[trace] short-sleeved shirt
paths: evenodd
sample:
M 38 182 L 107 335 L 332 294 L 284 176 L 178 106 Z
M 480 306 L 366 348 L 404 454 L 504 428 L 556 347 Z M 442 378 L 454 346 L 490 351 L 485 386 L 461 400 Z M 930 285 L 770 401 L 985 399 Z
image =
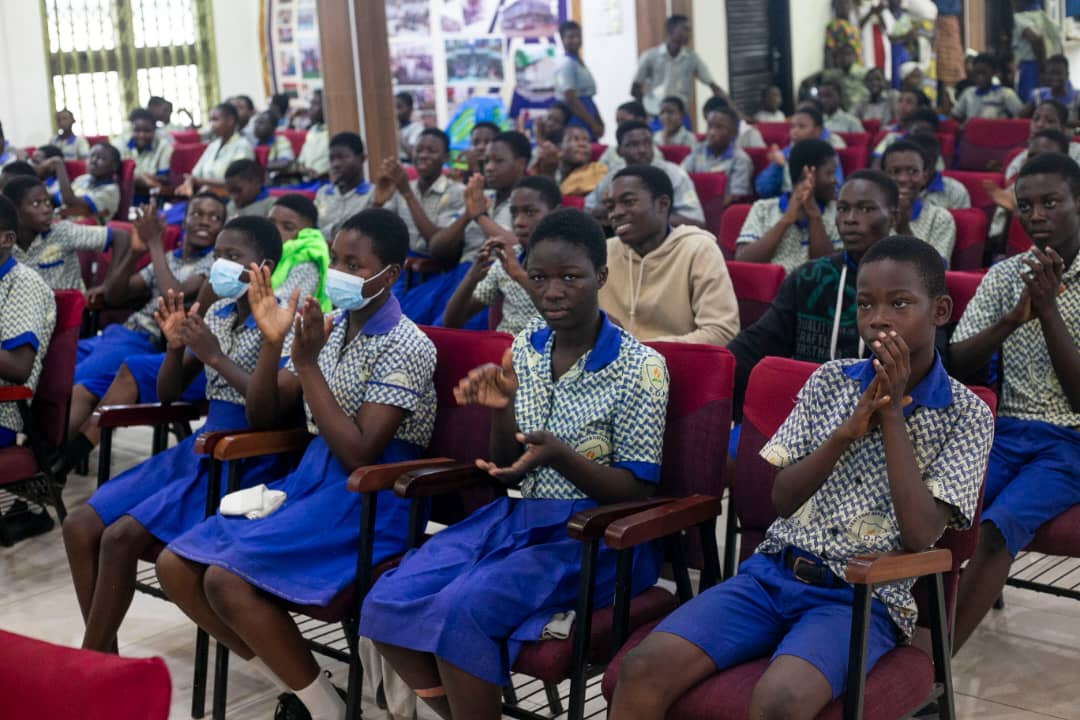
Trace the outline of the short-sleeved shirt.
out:
M 755 148 L 763 148 L 767 147 L 764 138 L 759 129 L 750 123 L 740 120 L 738 130 L 737 145 L 740 149 Z
M 697 147 L 698 143 L 696 136 L 684 127 L 680 126 L 676 132 L 670 139 L 665 137 L 663 130 L 659 130 L 654 133 L 653 138 L 654 146 L 665 145 L 678 145 L 693 148 Z
M 228 202 L 226 215 L 228 219 L 243 216 L 253 216 L 267 218 L 271 208 L 276 200 L 276 198 L 270 195 L 268 189 L 264 187 L 251 203 L 239 208 L 231 198 Z
M 76 160 L 88 158 L 90 147 L 88 140 L 84 136 L 73 135 L 66 139 L 58 135 L 47 140 L 45 144 L 53 145 L 59 148 L 63 154 L 63 160 Z
M 445 228 L 452 224 L 465 209 L 464 186 L 440 175 L 426 191 L 421 191 L 418 180 L 411 181 L 410 185 L 428 219 L 438 228 Z M 392 198 L 382 207 L 396 213 L 405 223 L 409 230 L 410 238 L 410 249 L 415 253 L 428 254 L 430 250 L 428 241 L 421 235 L 407 203 L 396 191 Z
M 872 101 L 868 94 L 855 108 L 854 113 L 861 121 L 876 120 L 885 125 L 893 123 L 896 118 L 896 102 L 898 98 L 897 90 L 888 89 L 882 92 L 877 101 Z
M 956 242 L 956 228 L 955 221 L 947 209 L 923 202 L 921 198 L 917 198 L 913 204 L 912 217 L 910 227 L 913 235 L 932 246 L 942 256 L 947 266 L 950 261 Z
M 473 292 L 473 299 L 486 305 L 491 305 L 500 295 L 503 299 L 501 319 L 496 329 L 501 332 L 516 335 L 526 328 L 531 321 L 540 316 L 526 288 L 508 275 L 500 262 L 496 260 L 491 266 L 486 276 L 478 283 Z M 524 249 L 519 245 L 515 245 L 511 251 L 519 258 L 519 262 L 524 262 Z
M 194 167 L 191 174 L 195 177 L 216 180 L 224 180 L 226 170 L 233 161 L 245 159 L 255 160 L 254 151 L 252 146 L 247 139 L 237 132 L 224 141 L 220 138 L 215 138 L 208 146 Z
M 1015 181 L 1021 169 L 1028 158 L 1028 150 L 1024 149 L 1021 153 L 1016 156 L 1008 165 L 1005 172 L 1005 181 L 1007 187 L 1012 185 Z M 1080 164 L 1080 143 L 1069 142 L 1069 157 Z
M 335 184 L 331 183 L 320 187 L 316 194 L 314 202 L 319 213 L 319 228 L 328 242 L 332 242 L 334 233 L 339 225 L 349 218 L 368 207 L 373 197 L 374 186 L 366 180 L 356 187 L 349 190 L 344 190 Z
M 300 290 L 299 296 L 301 300 L 309 295 L 315 296 L 321 277 L 319 265 L 314 262 L 303 262 L 292 267 L 283 282 L 274 291 L 279 300 L 287 301 L 295 288 Z
M 76 178 L 71 184 L 72 193 L 85 201 L 94 215 L 110 219 L 116 214 L 120 203 L 120 190 L 118 184 L 112 180 L 99 181 L 89 174 L 85 174 Z
M 565 54 L 557 63 L 555 72 L 554 85 L 556 98 L 561 99 L 568 90 L 573 90 L 579 98 L 593 97 L 596 93 L 596 84 L 591 72 L 580 59 Z
M 1045 102 L 1052 100 L 1059 102 L 1068 109 L 1068 124 L 1076 123 L 1080 109 L 1080 94 L 1075 90 L 1070 82 L 1066 80 L 1066 92 L 1064 96 L 1060 97 L 1054 95 L 1053 90 L 1049 87 L 1039 87 L 1034 90 L 1031 97 L 1031 102 L 1037 106 Z
M 960 120 L 966 120 L 972 118 L 995 119 L 1018 117 L 1023 108 L 1024 104 L 1014 90 L 1006 87 L 995 85 L 984 92 L 973 86 L 964 90 L 953 110 L 953 115 Z
M 221 299 L 212 304 L 205 314 L 205 322 L 209 330 L 218 340 L 222 353 L 243 370 L 249 374 L 254 371 L 261 347 L 262 335 L 257 326 L 253 315 L 249 314 L 243 322 L 239 322 L 237 302 L 232 299 Z M 206 366 L 206 396 L 208 400 L 216 400 L 244 405 L 246 397 L 235 388 L 214 368 Z M 283 344 L 282 358 L 288 358 L 291 349 L 292 333 L 290 329 Z
M 727 194 L 739 196 L 753 194 L 754 165 L 752 159 L 733 142 L 722 154 L 714 154 L 707 143 L 700 143 L 683 161 L 681 166 L 687 173 L 720 172 L 727 174 Z
M 778 553 L 790 545 L 819 556 L 838 577 L 843 577 L 850 558 L 902 549 L 901 534 L 891 496 L 883 437 L 878 427 L 850 445 L 817 491 L 792 516 L 774 520 L 757 552 Z M 975 514 L 993 435 L 993 417 L 987 405 L 961 384 L 948 376 L 938 358 L 930 372 L 911 390 L 912 404 L 904 409 L 907 433 L 911 440 L 922 481 L 934 497 L 954 509 L 947 526 L 957 529 L 969 528 Z M 777 468 L 789 467 L 816 451 L 853 413 L 857 403 L 875 375 L 872 360 L 845 360 L 829 362 L 817 369 L 799 393 L 796 407 L 761 451 L 761 457 Z M 887 608 L 891 618 L 906 637 L 913 633 L 917 611 L 911 588 L 915 579 L 875 586 L 873 593 Z
M 1080 428 L 1080 414 L 1071 408 L 1050 358 L 1048 348 L 1041 324 L 1037 319 L 1032 319 L 1010 334 L 1002 345 L 1002 392 L 998 410 L 1000 416 L 1040 421 L 1064 427 Z M 1025 287 L 1019 272 L 1027 266 L 1021 261 L 1032 253 L 1026 253 L 1002 261 L 991 267 L 981 282 L 973 298 L 968 304 L 951 340 L 953 344 L 969 339 L 998 321 L 1016 306 Z M 1080 347 L 1080 260 L 1074 259 L 1065 272 L 1062 281 L 1066 291 L 1057 297 L 1057 306 L 1074 343 Z
M 19 384 L 35 390 L 56 321 L 55 301 L 52 291 L 37 273 L 10 257 L 0 265 L 0 350 L 9 351 L 29 345 L 36 353 L 28 380 Z M 6 431 L 17 433 L 22 430 L 22 420 L 16 402 L 2 402 L 0 406 L 0 436 Z M 16 385 L 0 378 L 0 387 Z
M 925 203 L 947 209 L 962 209 L 971 207 L 970 194 L 964 185 L 955 179 L 943 176 L 939 171 L 934 176 L 922 193 L 922 197 Z
M 329 173 L 329 136 L 328 131 L 324 123 L 319 123 L 308 128 L 306 132 L 305 140 L 297 160 L 299 164 L 312 170 L 319 176 Z
M 832 133 L 863 133 L 865 130 L 861 122 L 856 116 L 841 109 L 839 109 L 830 116 L 824 117 L 824 127 Z
M 618 152 L 618 145 L 609 145 L 601 155 L 598 162 L 606 166 L 608 172 L 618 171 L 627 166 L 626 162 Z M 654 142 L 653 151 L 653 163 L 664 159 L 662 154 Z
M 692 181 L 686 171 L 679 166 L 662 159 L 655 160 L 650 164 L 665 171 L 672 183 L 675 195 L 671 209 L 673 215 L 680 215 L 686 218 L 704 222 L 704 212 Z M 600 181 L 592 193 L 586 196 L 585 207 L 591 209 L 604 202 L 610 192 L 614 176 L 618 171 L 609 168 L 607 175 Z
M 581 455 L 599 464 L 629 470 L 640 481 L 659 483 L 663 439 L 669 388 L 669 377 L 665 361 L 657 352 L 641 344 L 628 333 L 612 324 L 605 315 L 594 347 L 580 358 L 557 380 L 552 379 L 552 350 L 556 333 L 540 319 L 535 320 L 515 338 L 512 348 L 513 364 L 519 385 L 514 401 L 515 420 L 520 433 L 548 431 Z M 578 499 L 587 496 L 552 467 L 542 466 L 532 471 L 521 481 L 521 492 L 525 498 Z
M 689 104 L 695 78 L 709 85 L 714 84 L 714 79 L 701 57 L 693 50 L 684 46 L 676 56 L 672 57 L 668 50 L 666 42 L 645 51 L 640 58 L 634 81 L 644 85 L 643 103 L 647 112 L 651 115 L 658 114 L 661 101 L 664 97 L 675 96 L 683 100 L 684 104 Z
M 146 149 L 141 149 L 136 146 L 134 139 L 130 138 L 116 146 L 120 153 L 122 160 L 132 159 L 135 164 L 135 171 L 136 175 L 167 176 L 170 171 L 170 165 L 174 147 L 171 141 L 156 135 L 151 144 Z
M 746 245 L 758 240 L 779 223 L 787 209 L 791 199 L 790 192 L 775 198 L 756 201 L 751 208 L 736 241 L 737 245 Z M 780 265 L 788 273 L 809 260 L 809 222 L 801 220 L 788 227 L 779 243 L 770 263 Z M 821 208 L 821 218 L 827 234 L 835 250 L 842 250 L 842 242 L 835 223 L 835 202 L 832 202 Z
M 144 306 L 130 316 L 125 323 L 125 327 L 146 333 L 155 343 L 162 338 L 161 330 L 152 316 L 157 309 L 157 299 L 160 294 L 159 285 L 151 263 L 138 272 L 138 276 L 142 279 L 150 293 L 150 298 Z M 181 284 L 194 275 L 208 277 L 214 258 L 211 247 L 200 250 L 187 259 L 183 258 L 183 248 L 180 247 L 166 254 L 166 262 L 175 279 Z
M 1032 45 L 1023 35 L 1026 29 L 1031 29 L 1044 40 L 1045 58 L 1062 53 L 1063 47 L 1060 30 L 1047 13 L 1041 9 L 1013 12 L 1012 49 L 1016 62 L 1032 61 L 1037 59 Z
M 394 438 L 426 448 L 433 430 L 436 410 L 436 401 L 433 377 L 437 352 L 430 339 L 410 320 L 402 315 L 397 299 L 392 294 L 347 344 L 348 312 L 339 310 L 332 313 L 332 330 L 318 357 L 318 365 L 334 398 L 348 417 L 354 419 L 363 403 L 385 404 L 403 409 L 407 413 Z M 310 408 L 305 401 L 308 430 L 314 434 L 319 432 Z M 291 358 L 285 369 L 296 373 Z
M 13 258 L 39 273 L 52 290 L 85 290 L 77 254 L 81 250 L 105 252 L 111 245 L 112 231 L 107 227 L 81 225 L 66 220 L 53 225 L 50 230 L 35 237 L 27 249 L 23 251 L 17 244 L 13 248 Z
M 471 221 L 464 230 L 464 242 L 459 263 L 473 262 L 487 239 L 487 235 L 476 221 Z M 508 196 L 503 201 L 495 203 L 489 210 L 490 216 L 494 223 L 509 232 L 512 228 L 512 217 L 510 211 L 510 197 Z
M 292 161 L 296 159 L 292 144 L 286 136 L 275 134 L 270 143 L 266 143 L 269 147 L 267 158 L 268 163 L 279 161 Z

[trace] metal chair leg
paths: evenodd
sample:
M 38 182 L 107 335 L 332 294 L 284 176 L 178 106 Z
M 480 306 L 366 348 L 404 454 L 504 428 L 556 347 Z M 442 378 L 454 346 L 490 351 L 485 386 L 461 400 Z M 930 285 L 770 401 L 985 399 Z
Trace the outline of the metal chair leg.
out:
M 197 720 L 205 716 L 205 706 L 206 686 L 208 667 L 209 645 L 209 634 L 200 628 L 197 631 L 196 639 L 192 696 L 192 705 L 191 716 Z
M 227 695 L 229 649 L 218 641 L 216 645 L 212 713 L 213 720 L 225 720 L 225 714 Z
M 556 717 L 564 712 L 564 710 L 558 690 L 558 686 L 553 683 L 545 681 L 543 684 L 548 704 L 552 717 Z

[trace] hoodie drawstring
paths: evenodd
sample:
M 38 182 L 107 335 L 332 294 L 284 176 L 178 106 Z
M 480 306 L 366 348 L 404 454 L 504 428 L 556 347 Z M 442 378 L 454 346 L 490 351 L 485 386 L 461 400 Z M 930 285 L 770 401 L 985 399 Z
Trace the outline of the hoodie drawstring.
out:
M 834 317 L 830 347 L 830 360 L 835 360 L 840 325 L 843 307 L 843 302 L 846 285 L 846 278 L 848 271 L 848 264 L 844 262 L 841 272 L 836 300 L 834 310 Z M 862 358 L 865 348 L 865 340 L 860 336 L 858 350 L 858 358 Z
M 635 287 L 632 269 L 633 261 L 633 251 L 626 245 L 625 250 L 630 267 L 628 307 L 629 307 L 629 320 L 630 328 L 627 330 L 632 333 L 636 327 L 635 321 L 636 309 L 643 283 L 644 257 L 641 258 L 637 282 Z

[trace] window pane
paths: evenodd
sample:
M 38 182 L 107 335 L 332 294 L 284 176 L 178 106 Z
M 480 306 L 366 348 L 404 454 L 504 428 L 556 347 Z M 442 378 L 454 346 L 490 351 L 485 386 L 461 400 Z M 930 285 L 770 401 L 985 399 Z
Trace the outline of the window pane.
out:
M 47 0 L 46 5 L 51 53 L 94 50 L 112 50 L 116 48 L 115 18 L 113 4 L 110 0 Z
M 144 105 L 153 94 L 170 99 L 174 106 L 173 123 L 185 125 L 188 123 L 187 112 L 191 115 L 194 125 L 202 124 L 204 116 L 200 98 L 199 70 L 195 65 L 143 68 L 137 71 L 138 97 Z
M 134 38 L 135 48 L 194 44 L 195 40 L 194 11 L 191 0 L 132 0 L 132 23 Z
M 122 110 L 119 76 L 117 72 L 88 73 L 53 76 L 57 110 L 67 108 L 74 114 L 76 121 L 74 132 L 81 135 L 111 135 L 119 133 L 122 129 L 122 119 L 126 114 Z

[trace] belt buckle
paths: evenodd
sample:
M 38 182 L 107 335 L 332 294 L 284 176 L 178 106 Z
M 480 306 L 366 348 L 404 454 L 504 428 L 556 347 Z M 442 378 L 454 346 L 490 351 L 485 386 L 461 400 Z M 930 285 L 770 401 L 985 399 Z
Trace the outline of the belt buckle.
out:
M 812 569 L 816 570 L 820 567 L 816 563 L 802 556 L 796 556 L 792 563 L 792 574 L 797 580 L 805 584 L 812 585 L 817 585 L 814 581 L 804 577 L 799 574 L 799 568 L 804 565 Z

